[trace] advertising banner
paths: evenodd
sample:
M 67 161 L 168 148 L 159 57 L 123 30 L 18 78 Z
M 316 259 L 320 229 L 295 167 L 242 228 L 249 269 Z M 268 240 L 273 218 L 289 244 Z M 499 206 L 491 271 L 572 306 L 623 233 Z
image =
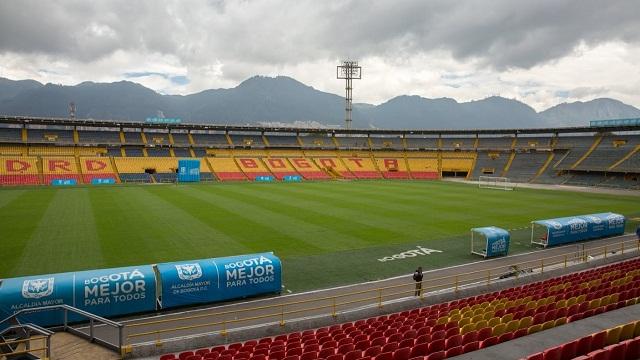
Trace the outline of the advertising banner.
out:
M 163 308 L 168 308 L 192 304 L 213 302 L 277 292 L 281 291 L 281 261 L 272 253 L 262 253 L 222 258 L 216 258 L 158 264 L 157 269 L 162 282 L 162 301 Z
M 302 177 L 299 175 L 287 175 L 283 177 L 283 181 L 288 182 L 300 182 L 302 181 Z
M 502 256 L 508 254 L 510 242 L 510 234 L 507 230 L 493 226 L 488 226 L 490 227 L 473 228 L 472 231 L 483 235 L 486 242 L 485 257 Z
M 23 309 L 39 308 L 40 307 L 65 304 L 73 306 L 73 273 L 61 273 L 54 274 L 4 279 L 0 284 L 0 318 L 3 319 Z M 31 322 L 43 326 L 59 324 L 63 323 L 63 314 L 59 311 L 52 311 L 48 312 L 38 312 L 19 317 L 21 322 Z
M 105 317 L 116 316 L 155 310 L 155 280 L 153 270 L 149 264 L 143 266 L 118 268 L 44 275 L 5 279 L 0 284 L 0 317 L 3 319 L 19 310 L 40 307 L 65 304 Z M 38 325 L 45 326 L 54 325 L 63 323 L 62 311 L 51 311 L 47 312 L 36 312 L 19 318 L 23 322 L 32 322 Z M 69 321 L 87 320 L 70 314 Z
M 94 185 L 106 185 L 115 184 L 116 182 L 114 178 L 92 178 L 91 180 L 91 184 Z
M 547 227 L 546 242 L 548 246 L 563 244 L 584 240 L 625 234 L 624 233 L 626 219 L 623 215 L 612 213 L 599 213 L 593 214 L 534 221 L 533 223 Z
M 109 317 L 155 310 L 155 297 L 156 293 L 155 286 L 155 276 L 151 265 L 144 265 L 140 266 L 75 272 L 75 307 L 97 315 Z
M 70 186 L 77 185 L 77 180 L 75 179 L 52 179 L 51 181 L 51 185 L 54 186 Z
M 188 159 L 180 159 L 178 162 L 178 182 L 200 182 L 200 160 Z

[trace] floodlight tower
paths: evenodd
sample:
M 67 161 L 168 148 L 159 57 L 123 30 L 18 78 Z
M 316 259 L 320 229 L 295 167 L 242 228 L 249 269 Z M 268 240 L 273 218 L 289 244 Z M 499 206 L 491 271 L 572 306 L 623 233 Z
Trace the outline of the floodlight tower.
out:
M 69 118 L 73 120 L 74 119 L 76 118 L 76 105 L 74 102 L 70 102 L 69 105 Z
M 352 117 L 352 79 L 361 79 L 361 66 L 359 66 L 357 61 L 349 60 L 345 60 L 341 65 L 337 66 L 337 79 L 346 79 L 346 87 L 345 85 L 346 94 L 345 98 L 346 104 L 346 111 L 345 120 L 347 129 L 351 129 Z

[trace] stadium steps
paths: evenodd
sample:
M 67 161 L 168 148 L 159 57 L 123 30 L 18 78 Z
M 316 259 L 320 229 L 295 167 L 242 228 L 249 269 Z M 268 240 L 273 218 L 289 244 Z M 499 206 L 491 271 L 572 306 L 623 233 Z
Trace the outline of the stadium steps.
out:
M 262 139 L 266 147 L 269 147 L 270 145 L 270 144 L 266 136 L 265 135 L 261 135 L 262 137 Z
M 628 153 L 621 159 L 614 163 L 614 164 L 610 166 L 608 170 L 611 170 L 615 168 L 622 163 L 640 151 L 640 145 L 638 145 Z
M 110 156 L 109 159 L 113 170 L 116 177 L 116 181 L 117 183 L 121 183 L 122 182 L 120 176 L 120 175 L 115 162 L 114 157 Z
M 211 174 L 215 182 L 216 181 L 220 181 L 220 180 L 217 176 L 213 170 L 213 168 L 210 163 L 206 158 L 201 158 L 200 161 L 205 163 L 207 168 Z
M 511 166 L 516 155 L 515 151 L 511 151 L 509 158 L 501 174 L 501 177 L 505 177 L 509 170 Z
M 570 169 L 574 169 L 588 157 L 598 146 L 602 140 L 604 135 L 600 134 L 596 137 L 596 138 L 593 143 L 585 154 L 573 164 L 570 168 Z
M 473 159 L 472 166 L 471 164 L 471 169 L 468 173 L 466 179 L 467 180 L 473 179 L 472 178 L 474 173 L 478 158 L 478 157 L 477 153 L 476 155 Z M 479 142 L 479 138 L 476 138 L 476 142 L 475 145 L 477 149 L 477 143 Z
M 82 173 L 82 169 L 80 161 L 80 157 L 76 155 L 74 158 L 76 165 L 77 173 L 81 175 L 78 176 L 78 183 L 82 184 L 83 182 L 84 184 L 84 178 Z
M 252 180 L 252 178 L 247 174 L 249 173 L 245 172 L 243 168 L 238 161 L 238 160 L 235 156 L 231 158 L 233 159 L 233 160 L 236 165 L 236 166 L 245 177 L 247 179 Z M 228 140 L 230 139 L 227 134 L 227 138 Z
M 536 174 L 529 182 L 533 183 L 538 177 L 544 173 L 553 160 L 555 156 L 555 154 L 554 152 L 550 152 L 547 160 L 537 172 Z
M 517 142 L 518 138 L 516 137 L 514 137 L 512 141 L 511 148 L 510 146 L 511 150 L 515 150 L 517 145 Z

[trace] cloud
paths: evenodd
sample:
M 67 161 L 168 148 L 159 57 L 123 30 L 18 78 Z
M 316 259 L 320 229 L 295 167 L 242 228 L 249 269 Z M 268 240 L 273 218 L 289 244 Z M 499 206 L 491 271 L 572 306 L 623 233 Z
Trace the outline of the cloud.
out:
M 343 85 L 335 79 L 335 65 L 343 58 L 359 59 L 364 66 L 364 77 L 356 86 L 355 95 L 361 101 L 380 102 L 402 93 L 434 97 L 451 96 L 463 101 L 498 93 L 532 101 L 535 108 L 563 100 L 563 91 L 570 91 L 569 99 L 597 94 L 572 89 L 582 88 L 607 89 L 597 95 L 616 95 L 640 106 L 640 99 L 634 93 L 640 78 L 635 58 L 640 47 L 640 21 L 636 16 L 638 4 L 635 0 L 604 1 L 588 0 L 463 0 L 459 1 L 441 0 L 383 0 L 372 2 L 353 0 L 320 1 L 310 0 L 291 1 L 279 0 L 251 1 L 114 0 L 106 1 L 62 0 L 54 1 L 0 1 L 0 76 L 32 77 L 45 82 L 115 81 L 133 74 L 148 74 L 133 77 L 144 85 L 165 93 L 186 93 L 211 88 L 230 87 L 255 74 L 293 76 L 319 89 L 341 94 Z M 588 66 L 603 67 L 617 78 L 621 70 L 630 71 L 623 83 L 615 84 L 602 75 L 603 69 Z M 599 51 L 605 47 L 615 52 L 607 56 Z

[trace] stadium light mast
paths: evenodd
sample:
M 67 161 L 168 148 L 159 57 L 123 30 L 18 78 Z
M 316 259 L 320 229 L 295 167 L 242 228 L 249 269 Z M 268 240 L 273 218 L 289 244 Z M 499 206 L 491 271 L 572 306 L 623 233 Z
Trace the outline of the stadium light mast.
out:
M 349 129 L 351 128 L 352 118 L 352 89 L 353 91 L 352 82 L 353 79 L 361 79 L 361 66 L 359 66 L 357 61 L 349 60 L 345 60 L 341 65 L 337 66 L 337 79 L 346 79 L 346 87 L 345 85 L 346 94 L 345 99 L 346 103 L 345 112 L 346 110 L 345 118 L 346 128 Z

